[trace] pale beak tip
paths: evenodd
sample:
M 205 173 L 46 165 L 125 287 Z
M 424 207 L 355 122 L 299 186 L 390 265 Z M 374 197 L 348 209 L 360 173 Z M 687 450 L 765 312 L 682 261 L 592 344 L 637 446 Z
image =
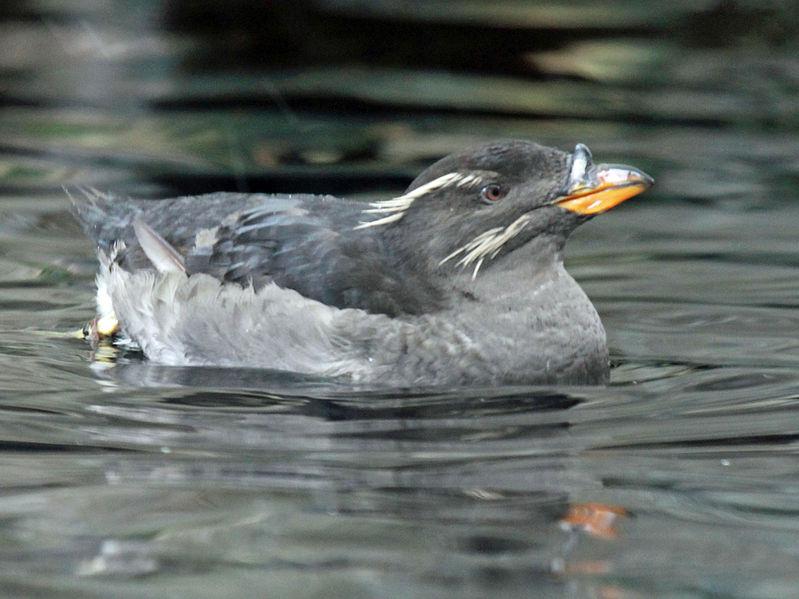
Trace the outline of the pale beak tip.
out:
M 632 174 L 636 175 L 630 177 L 630 180 L 634 181 L 639 183 L 647 189 L 653 186 L 655 182 L 654 178 L 647 174 L 642 171 L 636 169 Z

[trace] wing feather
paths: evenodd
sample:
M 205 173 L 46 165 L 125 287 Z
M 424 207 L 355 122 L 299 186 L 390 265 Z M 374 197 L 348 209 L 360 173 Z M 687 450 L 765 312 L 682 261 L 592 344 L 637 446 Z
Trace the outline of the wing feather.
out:
M 133 222 L 133 226 L 136 237 L 142 250 L 150 261 L 156 268 L 160 272 L 186 272 L 185 261 L 178 251 L 139 217 L 136 217 Z

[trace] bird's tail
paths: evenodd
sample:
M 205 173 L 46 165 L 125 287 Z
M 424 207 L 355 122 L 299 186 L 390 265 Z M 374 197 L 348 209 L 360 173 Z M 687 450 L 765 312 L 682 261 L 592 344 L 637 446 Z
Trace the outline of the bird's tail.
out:
M 71 212 L 81 226 L 86 235 L 105 251 L 109 251 L 116 241 L 125 239 L 139 210 L 135 204 L 126 199 L 93 188 L 79 187 L 64 188 L 65 192 L 71 201 Z

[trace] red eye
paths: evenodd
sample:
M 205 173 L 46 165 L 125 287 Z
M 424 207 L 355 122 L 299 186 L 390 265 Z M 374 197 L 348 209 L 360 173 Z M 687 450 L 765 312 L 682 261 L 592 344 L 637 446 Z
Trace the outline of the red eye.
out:
M 495 203 L 502 199 L 506 194 L 506 190 L 500 186 L 495 184 L 484 187 L 481 191 L 481 196 L 484 201 L 488 203 Z

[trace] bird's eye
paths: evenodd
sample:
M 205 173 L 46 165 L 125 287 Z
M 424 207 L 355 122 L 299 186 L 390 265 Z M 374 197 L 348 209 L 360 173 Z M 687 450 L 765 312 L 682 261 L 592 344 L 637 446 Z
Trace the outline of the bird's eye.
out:
M 507 190 L 501 186 L 496 184 L 491 184 L 482 188 L 481 192 L 481 196 L 484 202 L 489 203 L 495 203 L 502 199 L 506 194 Z

